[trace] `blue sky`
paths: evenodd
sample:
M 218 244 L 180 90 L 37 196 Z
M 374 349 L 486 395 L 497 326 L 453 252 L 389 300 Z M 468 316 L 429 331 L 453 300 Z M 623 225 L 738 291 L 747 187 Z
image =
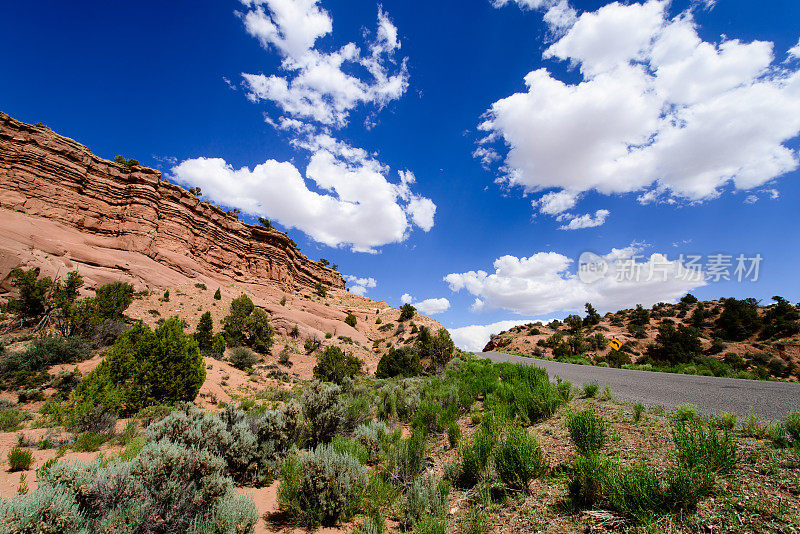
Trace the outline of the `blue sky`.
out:
M 206 199 L 243 210 L 248 221 L 262 214 L 287 231 L 309 257 L 330 259 L 346 275 L 375 280 L 363 287 L 367 296 L 400 306 L 403 294 L 439 319 L 465 346 L 479 344 L 494 327 L 458 331 L 459 327 L 562 316 L 591 299 L 601 311 L 671 299 L 688 290 L 704 298 L 753 296 L 766 301 L 775 293 L 798 301 L 798 136 L 800 129 L 800 58 L 797 2 L 783 0 L 764 3 L 737 1 L 610 4 L 604 1 L 541 0 L 405 2 L 348 0 L 262 0 L 111 3 L 15 2 L 0 6 L 0 109 L 21 120 L 44 123 L 109 158 L 121 153 L 164 171 L 174 181 L 203 187 Z M 680 279 L 679 255 L 734 257 L 762 257 L 758 281 Z M 586 285 L 575 277 L 578 256 L 586 250 L 599 254 L 611 269 L 605 280 Z M 621 270 L 632 261 L 641 274 L 659 264 L 665 280 L 619 280 Z

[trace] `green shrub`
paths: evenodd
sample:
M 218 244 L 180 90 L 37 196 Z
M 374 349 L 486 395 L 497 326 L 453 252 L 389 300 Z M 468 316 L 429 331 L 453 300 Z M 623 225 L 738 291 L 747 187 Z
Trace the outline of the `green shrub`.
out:
M 314 293 L 320 297 L 325 298 L 327 295 L 327 289 L 322 283 L 318 282 L 315 284 L 315 288 Z
M 359 441 L 365 448 L 367 452 L 367 463 L 375 463 L 378 459 L 382 448 L 382 444 L 386 441 L 388 433 L 388 429 L 384 423 L 380 422 L 369 421 L 358 426 L 353 433 L 353 437 Z
M 247 347 L 239 346 L 232 349 L 228 358 L 229 361 L 232 366 L 240 370 L 244 370 L 249 369 L 256 365 L 261 360 L 257 354 Z
M 485 418 L 478 430 L 470 441 L 462 441 L 458 451 L 460 467 L 460 472 L 459 483 L 465 487 L 472 487 L 485 476 L 495 447 L 497 443 L 497 435 L 491 425 L 483 425 L 487 420 Z
M 595 398 L 599 390 L 599 385 L 596 381 L 592 381 L 583 384 L 582 389 L 584 397 L 589 398 Z
M 420 519 L 414 526 L 411 534 L 446 534 L 447 522 L 445 517 L 429 515 Z
M 639 422 L 641 419 L 644 411 L 644 407 L 642 403 L 635 403 L 633 409 L 633 417 L 635 422 Z
M 356 526 L 353 531 L 354 534 L 384 534 L 387 530 L 385 520 L 382 514 L 379 511 L 372 516 L 364 518 L 364 521 Z
M 435 371 L 443 368 L 453 357 L 455 346 L 447 329 L 442 328 L 432 335 L 419 335 L 416 347 L 421 359 L 429 361 L 432 369 Z M 427 332 L 427 328 L 423 327 L 423 331 Z
M 420 379 L 402 379 L 404 380 L 391 381 L 384 385 L 377 391 L 378 397 L 378 402 L 377 413 L 379 418 L 385 421 L 394 418 L 404 421 L 408 421 L 415 413 L 421 401 L 419 387 L 421 383 Z
M 16 446 L 11 449 L 7 456 L 9 467 L 9 471 L 17 471 L 28 470 L 33 463 L 33 457 L 32 452 L 28 449 L 26 449 Z
M 759 438 L 763 437 L 763 426 L 753 411 L 751 411 L 746 419 L 741 424 L 741 434 L 746 437 Z
M 103 443 L 109 440 L 109 436 L 102 434 L 89 432 L 78 435 L 72 447 L 76 452 L 95 452 L 99 450 Z
M 425 457 L 425 434 L 419 430 L 415 430 L 409 438 L 400 440 L 388 450 L 386 464 L 384 468 L 384 472 L 390 481 L 397 486 L 402 487 L 407 487 L 413 482 L 423 469 Z
M 737 421 L 737 415 L 732 413 L 722 412 L 715 417 L 715 423 L 717 427 L 727 432 L 731 431 L 735 428 Z
M 7 310 L 17 314 L 26 320 L 36 319 L 45 313 L 48 303 L 48 295 L 53 283 L 51 277 L 38 278 L 39 269 L 24 270 L 17 268 L 10 271 L 11 285 L 18 289 L 19 299 L 9 299 L 7 303 Z
M 226 350 L 226 342 L 223 334 L 219 332 L 214 335 L 212 339 L 211 354 L 217 358 L 221 358 Z
M 300 428 L 300 407 L 294 400 L 275 410 L 267 410 L 259 415 L 249 415 L 242 411 L 229 407 L 214 415 L 190 404 L 185 405 L 158 422 L 151 424 L 148 430 L 149 439 L 154 442 L 165 440 L 198 450 L 206 450 L 225 461 L 227 473 L 240 483 L 264 484 L 268 482 L 279 466 L 281 460 L 287 456 L 297 442 Z
M 125 311 L 132 303 L 134 288 L 132 284 L 117 281 L 105 284 L 97 288 L 95 291 L 94 303 L 98 314 L 101 319 L 114 320 L 121 320 Z
M 451 447 L 455 447 L 460 441 L 462 432 L 460 427 L 456 421 L 450 421 L 447 426 L 448 441 Z
M 698 418 L 697 408 L 696 404 L 686 403 L 678 406 L 673 414 L 673 418 L 677 421 L 689 421 L 694 420 Z
M 728 431 L 721 433 L 697 420 L 691 420 L 684 422 L 680 422 L 675 425 L 672 432 L 673 439 L 677 448 L 679 462 L 688 469 L 704 469 L 714 472 L 728 473 L 737 465 L 737 443 Z
M 763 425 L 762 430 L 763 437 L 773 442 L 778 447 L 783 448 L 788 446 L 788 440 L 786 434 L 786 427 L 782 421 L 768 421 Z
M 590 454 L 598 452 L 604 445 L 606 438 L 606 428 L 604 420 L 591 410 L 570 413 L 567 418 L 567 424 L 571 439 L 579 452 L 583 454 Z
M 134 460 L 113 462 L 96 461 L 91 464 L 57 463 L 40 472 L 38 487 L 34 493 L 3 503 L 0 513 L 11 532 L 62 532 L 87 534 L 91 532 L 186 532 L 190 534 L 251 532 L 258 518 L 252 499 L 237 497 L 230 477 L 224 476 L 224 462 L 207 451 L 201 451 L 165 442 L 147 444 Z M 39 504 L 42 500 L 52 501 L 52 505 Z
M 676 327 L 671 323 L 663 323 L 659 326 L 655 342 L 647 347 L 647 358 L 653 362 L 663 362 L 673 365 L 690 362 L 702 353 L 702 346 L 697 329 L 683 325 Z
M 419 354 L 411 347 L 404 347 L 400 348 L 390 348 L 388 352 L 381 357 L 376 370 L 376 378 L 381 379 L 399 376 L 406 377 L 416 376 L 422 373 L 422 369 Z
M 223 320 L 223 329 L 226 342 L 230 346 L 246 345 L 261 353 L 267 353 L 273 342 L 273 330 L 269 323 L 268 317 L 265 311 L 255 307 L 252 301 L 246 294 L 242 294 L 231 302 L 229 314 Z
M 22 422 L 26 420 L 27 414 L 23 411 L 16 408 L 6 408 L 1 410 L 0 411 L 0 431 L 5 432 L 11 432 L 17 430 Z
M 369 454 L 366 447 L 359 440 L 339 435 L 334 437 L 331 443 L 332 448 L 336 451 L 343 454 L 348 454 L 356 458 L 362 466 L 367 463 Z
M 351 313 L 348 313 L 344 321 L 346 324 L 354 328 L 356 328 L 355 327 L 357 323 L 357 319 L 355 315 Z
M 416 478 L 411 485 L 407 493 L 404 505 L 404 519 L 406 525 L 413 525 L 417 523 L 427 516 L 443 517 L 445 513 L 445 500 L 439 488 L 439 480 L 429 475 Z
M 320 445 L 314 449 L 298 456 L 290 456 L 284 463 L 281 470 L 281 480 L 278 490 L 278 500 L 280 508 L 309 526 L 320 524 L 327 526 L 335 525 L 339 520 L 346 520 L 359 512 L 367 480 L 366 473 L 357 459 L 346 453 L 340 453 L 327 445 Z
M 118 408 L 125 413 L 134 413 L 145 407 L 160 404 L 170 404 L 180 400 L 190 401 L 195 398 L 205 378 L 206 370 L 196 342 L 183 332 L 183 323 L 176 316 L 166 321 L 154 331 L 140 321 L 133 328 L 121 335 L 107 353 L 104 361 L 81 381 L 76 391 L 78 397 L 104 406 L 109 409 Z
M 0 359 L 0 379 L 7 387 L 24 388 L 31 388 L 39 386 L 49 379 L 45 369 L 53 365 L 74 363 L 88 359 L 90 355 L 90 347 L 85 339 L 78 337 L 64 337 L 56 335 L 43 335 L 34 339 L 28 348 L 21 352 L 13 352 Z
M 665 492 L 661 485 L 659 475 L 645 466 L 636 466 L 625 468 L 611 464 L 603 484 L 610 506 L 626 515 L 631 516 L 639 520 L 652 518 L 653 516 L 662 515 L 668 511 Z
M 587 456 L 578 456 L 574 461 L 568 473 L 567 484 L 568 492 L 573 503 L 580 508 L 591 508 L 600 502 L 604 495 L 604 488 L 608 474 L 610 462 L 598 455 L 589 455 Z
M 413 318 L 416 311 L 415 307 L 408 303 L 401 305 L 400 310 L 401 312 L 398 321 L 403 322 L 409 320 Z
M 800 441 L 800 411 L 791 410 L 785 415 L 784 422 L 785 429 L 792 441 L 796 443 Z
M 221 300 L 221 291 L 219 287 L 215 292 L 213 296 L 214 300 Z
M 363 362 L 359 359 L 351 354 L 345 353 L 338 347 L 329 345 L 319 357 L 313 371 L 316 379 L 327 382 L 332 382 L 338 384 L 342 384 L 346 378 L 352 378 L 361 373 Z
M 207 354 L 212 352 L 213 334 L 213 320 L 211 312 L 207 311 L 200 317 L 194 336 L 194 338 L 197 342 L 199 350 L 203 353 Z
M 309 439 L 312 445 L 329 442 L 346 423 L 347 405 L 339 386 L 315 381 L 305 390 L 301 398 L 302 411 L 308 426 Z
M 34 492 L 26 495 L 20 495 L 13 499 L 0 501 L 0 528 L 4 533 L 15 534 L 37 534 L 42 533 L 77 534 L 89 534 L 90 530 L 86 526 L 88 521 L 81 511 L 78 503 L 66 488 L 59 486 L 43 485 Z
M 546 473 L 547 469 L 547 463 L 545 459 L 538 439 L 526 430 L 518 427 L 513 427 L 506 433 L 506 438 L 497 445 L 494 455 L 495 468 L 501 481 L 510 489 L 519 491 L 528 492 L 530 481 Z
M 486 405 L 510 418 L 519 418 L 523 424 L 531 424 L 545 419 L 553 415 L 557 409 L 569 400 L 571 386 L 567 381 L 556 384 L 550 383 L 547 371 L 531 366 L 512 364 L 500 364 L 496 366 L 500 372 L 501 381 L 492 395 L 487 396 Z
M 755 334 L 761 327 L 762 322 L 758 312 L 758 303 L 755 299 L 751 298 L 740 300 L 733 298 L 723 299 L 723 310 L 716 322 L 716 334 L 724 340 L 739 341 L 745 340 Z

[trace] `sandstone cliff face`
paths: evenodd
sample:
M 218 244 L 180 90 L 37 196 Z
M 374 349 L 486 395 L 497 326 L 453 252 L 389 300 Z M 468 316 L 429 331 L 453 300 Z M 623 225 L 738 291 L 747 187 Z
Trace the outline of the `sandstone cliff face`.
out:
M 111 249 L 140 254 L 187 276 L 196 276 L 198 270 L 218 273 L 239 282 L 296 289 L 313 287 L 318 281 L 331 288 L 344 288 L 345 282 L 339 273 L 310 260 L 294 248 L 289 238 L 280 231 L 251 226 L 226 215 L 222 210 L 198 199 L 181 188 L 163 181 L 158 171 L 138 166 L 128 168 L 96 156 L 87 148 L 44 127 L 28 125 L 0 112 L 0 208 L 44 218 L 112 243 Z M 3 271 L 0 280 L 8 275 Z

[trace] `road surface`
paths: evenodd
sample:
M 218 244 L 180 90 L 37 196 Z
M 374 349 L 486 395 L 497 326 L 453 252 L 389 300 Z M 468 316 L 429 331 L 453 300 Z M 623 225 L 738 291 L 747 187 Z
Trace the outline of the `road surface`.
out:
M 789 409 L 800 410 L 800 384 L 796 383 L 748 380 L 620 369 L 562 363 L 549 360 L 536 359 L 494 352 L 477 352 L 476 356 L 498 362 L 523 363 L 546 369 L 552 378 L 557 377 L 571 381 L 573 386 L 580 387 L 583 383 L 596 380 L 602 389 L 605 385 L 610 386 L 616 399 L 634 403 L 639 402 L 647 406 L 663 406 L 669 410 L 685 403 L 694 403 L 702 414 L 714 414 L 724 411 L 737 414 L 741 420 L 752 410 L 763 420 L 781 420 Z

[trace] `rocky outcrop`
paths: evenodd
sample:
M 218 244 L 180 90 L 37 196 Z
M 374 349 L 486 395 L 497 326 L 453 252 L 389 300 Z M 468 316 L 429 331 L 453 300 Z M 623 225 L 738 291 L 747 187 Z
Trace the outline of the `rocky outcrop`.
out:
M 287 235 L 279 231 L 248 225 L 162 179 L 159 171 L 139 166 L 128 167 L 95 156 L 87 147 L 53 132 L 45 126 L 24 124 L 0 112 L 0 208 L 52 220 L 99 238 L 110 238 L 117 250 L 139 253 L 174 270 L 193 276 L 198 267 L 243 283 L 278 285 L 288 288 L 314 287 L 318 282 L 333 288 L 344 288 L 345 282 L 340 274 L 309 259 L 298 251 Z

